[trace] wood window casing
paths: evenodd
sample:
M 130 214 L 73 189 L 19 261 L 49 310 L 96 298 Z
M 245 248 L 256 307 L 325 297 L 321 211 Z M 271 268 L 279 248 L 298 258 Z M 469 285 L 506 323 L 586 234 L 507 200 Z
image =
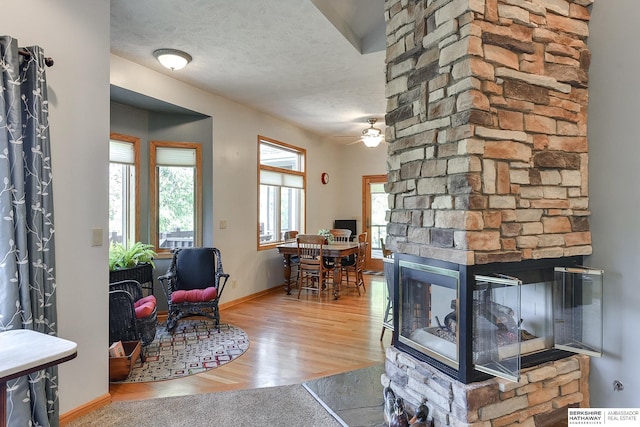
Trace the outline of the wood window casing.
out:
M 202 149 L 201 144 L 188 142 L 154 141 L 150 141 L 149 187 L 150 191 L 150 241 L 154 246 L 159 258 L 167 258 L 171 257 L 171 248 L 159 248 L 159 228 L 160 224 L 159 203 L 159 181 L 157 165 L 157 149 L 162 147 L 171 148 L 195 150 L 196 160 L 195 158 L 194 209 L 194 228 L 193 245 L 199 248 L 202 244 L 202 220 L 203 216 L 202 195 Z
M 140 178 L 141 174 L 140 153 L 140 138 L 129 135 L 111 132 L 110 137 L 111 140 L 120 141 L 130 143 L 133 145 L 134 159 L 135 175 L 134 188 L 135 206 L 133 206 L 134 212 L 135 229 L 134 236 L 135 241 L 139 241 L 141 237 L 140 234 Z M 122 242 L 125 246 L 130 242 Z

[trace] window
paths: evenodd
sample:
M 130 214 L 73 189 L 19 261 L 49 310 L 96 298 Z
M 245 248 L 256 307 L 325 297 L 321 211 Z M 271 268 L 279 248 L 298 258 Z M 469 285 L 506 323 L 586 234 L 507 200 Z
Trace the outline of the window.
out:
M 152 223 L 151 232 L 151 241 L 154 245 L 158 254 L 167 253 L 174 248 L 200 246 L 202 241 L 202 200 L 201 145 L 195 143 L 150 141 L 150 178 L 151 198 L 150 202 Z
M 295 230 L 303 233 L 305 221 L 305 195 L 306 175 L 305 171 L 306 151 L 300 148 L 285 144 L 259 135 L 258 140 L 259 150 L 258 154 L 259 166 L 259 197 L 258 248 L 273 247 L 276 243 L 284 241 L 284 232 L 291 230 Z
M 139 138 L 114 133 L 110 134 L 109 158 L 109 242 L 122 243 L 125 247 L 139 239 L 139 209 L 138 204 L 139 172 Z

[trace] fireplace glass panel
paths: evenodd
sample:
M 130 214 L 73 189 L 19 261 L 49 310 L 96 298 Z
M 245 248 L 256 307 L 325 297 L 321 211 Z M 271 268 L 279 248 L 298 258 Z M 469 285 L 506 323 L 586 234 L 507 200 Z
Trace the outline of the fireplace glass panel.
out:
M 603 282 L 601 270 L 580 268 L 582 257 L 569 257 L 553 259 L 527 260 L 511 263 L 497 263 L 467 266 L 413 255 L 399 253 L 394 255 L 394 346 L 431 365 L 462 382 L 482 381 L 491 375 L 517 381 L 521 370 L 578 353 L 600 356 L 602 352 L 602 294 Z
M 603 330 L 602 317 L 603 271 L 594 269 L 578 268 L 555 268 L 556 282 L 554 298 L 554 325 L 555 347 L 564 350 L 586 354 L 598 357 L 602 355 Z
M 473 354 L 474 365 L 477 370 L 514 381 L 518 381 L 520 369 L 521 337 L 519 328 L 520 324 L 521 289 L 522 281 L 516 278 L 507 276 L 488 276 L 476 275 L 473 296 L 472 332 Z
M 404 284 L 399 290 L 399 299 L 401 306 L 399 313 L 400 332 L 398 338 L 402 342 L 454 368 L 458 368 L 458 359 L 459 331 L 457 326 L 458 312 L 458 300 L 459 272 L 405 261 L 399 261 L 399 280 Z

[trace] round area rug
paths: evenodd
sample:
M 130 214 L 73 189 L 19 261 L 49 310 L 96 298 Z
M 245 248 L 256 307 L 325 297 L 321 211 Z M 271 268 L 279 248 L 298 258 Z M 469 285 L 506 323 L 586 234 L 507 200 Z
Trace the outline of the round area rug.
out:
M 156 337 L 152 343 L 143 350 L 146 355 L 145 363 L 141 363 L 139 358 L 134 365 L 128 378 L 118 383 L 159 381 L 192 375 L 212 369 L 230 362 L 244 353 L 249 347 L 249 339 L 245 331 L 232 325 L 220 324 L 220 332 L 214 327 L 215 323 L 209 319 L 180 319 L 173 333 L 167 332 L 165 324 L 158 325 Z

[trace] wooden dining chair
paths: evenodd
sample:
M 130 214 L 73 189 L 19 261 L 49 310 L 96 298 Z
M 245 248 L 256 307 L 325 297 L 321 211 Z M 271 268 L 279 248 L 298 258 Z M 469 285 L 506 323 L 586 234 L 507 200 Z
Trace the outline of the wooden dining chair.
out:
M 318 292 L 318 297 L 320 297 L 322 291 L 327 288 L 327 279 L 329 270 L 325 266 L 323 259 L 323 248 L 325 244 L 325 237 L 320 235 L 313 235 L 299 234 L 296 239 L 297 241 L 297 250 L 299 262 L 298 285 L 298 298 L 300 298 L 302 289 L 312 290 Z
M 289 263 L 291 269 L 289 283 L 289 287 L 293 281 L 294 282 L 297 283 L 299 274 L 299 260 L 297 255 L 291 255 Z M 299 233 L 299 232 L 295 230 L 289 230 L 284 233 L 284 238 L 285 242 L 294 241 Z
M 330 232 L 333 236 L 334 240 L 334 242 L 349 242 L 350 240 L 351 234 L 351 230 L 347 229 L 331 229 Z
M 389 258 L 392 257 L 393 253 L 392 251 L 386 248 L 383 238 L 380 238 L 380 245 L 383 253 L 383 257 L 385 258 Z
M 349 278 L 352 273 L 355 280 L 356 288 L 358 292 L 358 295 L 361 295 L 360 286 L 366 293 L 366 289 L 364 279 L 364 268 L 367 249 L 367 232 L 358 235 L 357 240 L 358 246 L 358 250 L 355 256 L 355 262 L 351 265 L 346 265 L 342 267 L 347 283 L 347 289 L 349 286 Z
M 349 242 L 351 237 L 351 230 L 347 229 L 330 229 L 329 231 L 333 237 L 334 241 L 338 243 L 343 242 Z M 341 261 L 341 264 L 346 265 L 350 265 L 355 263 L 355 258 L 352 254 L 348 257 L 344 257 Z M 335 262 L 333 258 L 325 258 L 324 262 L 325 264 L 325 268 L 332 270 L 335 266 Z
M 295 239 L 299 233 L 298 231 L 294 230 L 289 230 L 284 233 L 284 240 L 287 241 Z

